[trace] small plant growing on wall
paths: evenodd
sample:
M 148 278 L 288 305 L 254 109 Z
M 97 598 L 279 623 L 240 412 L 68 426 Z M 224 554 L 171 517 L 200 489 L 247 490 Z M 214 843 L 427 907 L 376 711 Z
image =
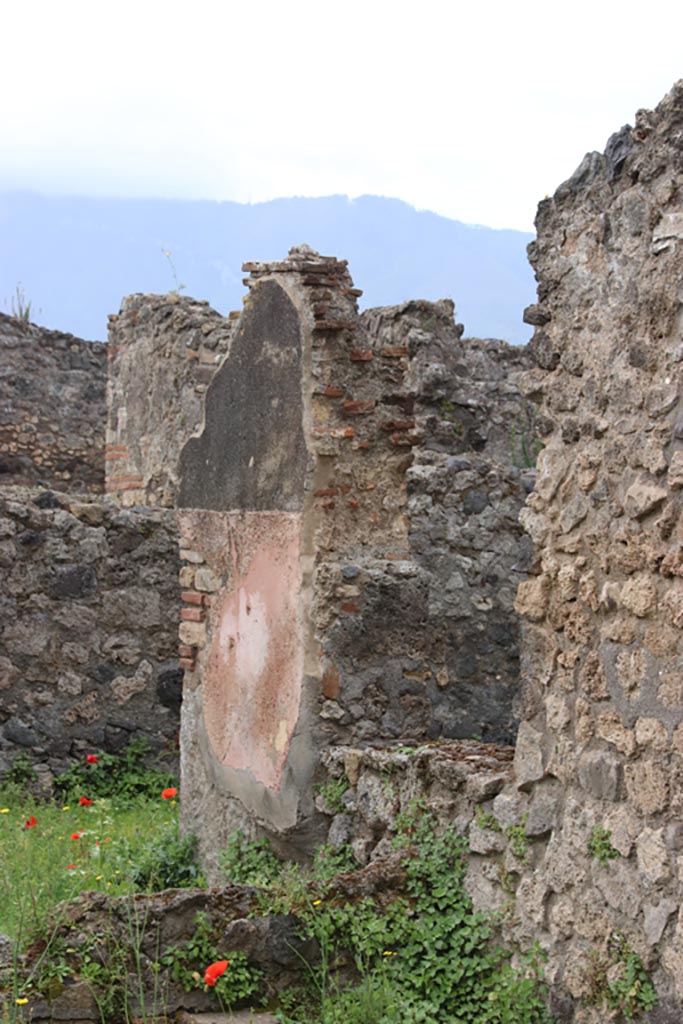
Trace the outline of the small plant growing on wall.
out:
M 526 824 L 528 815 L 524 814 L 518 824 L 513 824 L 509 825 L 504 829 L 504 833 L 508 841 L 510 849 L 516 859 L 523 863 L 526 862 L 529 844 L 528 838 L 526 834 Z
M 26 324 L 30 323 L 32 302 L 27 299 L 25 290 L 20 281 L 15 287 L 15 291 L 9 302 L 10 315 L 14 318 Z
M 326 809 L 328 813 L 335 814 L 343 812 L 345 809 L 343 798 L 349 787 L 349 783 L 345 775 L 342 775 L 338 778 L 329 779 L 327 782 L 315 786 L 316 791 L 323 801 Z
M 597 860 L 602 866 L 606 866 L 609 860 L 620 857 L 619 853 L 613 846 L 611 842 L 611 834 L 610 830 L 601 825 L 596 824 L 593 828 L 587 843 L 587 849 L 591 856 Z
M 182 291 L 186 288 L 185 284 L 180 282 L 172 256 L 171 251 L 164 248 L 161 250 L 169 265 L 174 284 L 173 288 L 169 290 L 169 295 L 179 296 Z
M 623 934 L 617 931 L 611 934 L 604 953 L 594 950 L 590 957 L 587 975 L 590 989 L 589 1002 L 597 1007 L 607 1007 L 622 1014 L 625 1019 L 629 1021 L 642 1013 L 652 1010 L 659 1002 L 654 986 L 642 960 L 628 944 Z

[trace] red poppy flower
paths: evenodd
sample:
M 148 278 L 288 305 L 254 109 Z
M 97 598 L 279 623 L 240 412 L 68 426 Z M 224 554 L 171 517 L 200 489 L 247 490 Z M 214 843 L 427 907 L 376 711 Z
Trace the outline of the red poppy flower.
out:
M 78 802 L 80 806 L 87 807 L 92 806 L 93 800 L 89 799 L 84 796 L 81 796 Z
M 88 754 L 86 758 L 87 763 L 94 764 L 98 763 L 98 759 L 96 755 L 92 754 Z
M 36 817 L 32 815 L 26 820 L 24 828 L 29 829 L 35 827 L 38 823 Z
M 214 987 L 217 981 L 225 972 L 229 964 L 229 960 L 221 960 L 212 964 L 205 970 L 204 981 L 207 986 Z
M 71 839 L 75 841 L 80 839 L 82 834 L 82 830 L 79 830 L 71 835 Z
M 166 789 L 162 791 L 161 795 L 164 800 L 172 799 L 176 797 L 178 793 L 178 789 L 172 787 Z
M 71 871 L 76 869 L 76 865 L 74 864 L 69 864 L 71 865 L 67 865 L 67 870 Z

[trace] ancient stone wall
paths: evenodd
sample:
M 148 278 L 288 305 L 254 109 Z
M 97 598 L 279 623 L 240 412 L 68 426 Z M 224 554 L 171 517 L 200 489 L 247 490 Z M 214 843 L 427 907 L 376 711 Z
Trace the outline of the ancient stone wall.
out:
M 48 789 L 52 773 L 65 769 L 72 757 L 96 750 L 117 751 L 133 737 L 146 737 L 157 752 L 166 746 L 173 752 L 177 738 L 182 673 L 178 670 L 175 651 L 179 615 L 177 589 L 178 557 L 174 514 L 158 510 L 123 510 L 111 501 L 15 487 L 0 493 L 0 565 L 3 581 L 0 602 L 0 774 L 21 750 L 29 753 Z
M 0 486 L 41 484 L 73 492 L 102 492 L 104 483 L 104 443 L 106 346 L 40 327 L 0 313 Z
M 106 490 L 124 506 L 141 505 L 173 507 L 176 495 L 178 455 L 183 444 L 201 424 L 203 396 L 219 362 L 229 348 L 231 321 L 209 307 L 208 303 L 170 293 L 166 295 L 133 295 L 124 299 L 119 314 L 111 317 L 109 327 L 106 450 Z
M 522 516 L 537 549 L 535 576 L 520 585 L 517 607 L 525 616 L 526 719 L 521 725 L 515 754 L 515 786 L 498 794 L 486 809 L 499 828 L 512 823 L 525 833 L 528 847 L 519 858 L 509 857 L 503 867 L 515 889 L 515 936 L 526 943 L 538 939 L 550 955 L 548 971 L 561 1017 L 588 1023 L 620 1018 L 615 1007 L 641 1009 L 647 976 L 655 983 L 660 1003 L 648 1020 L 678 1023 L 683 1002 L 683 639 L 683 497 L 683 82 L 679 82 L 654 112 L 639 111 L 635 125 L 610 138 L 605 154 L 589 153 L 575 174 L 538 208 L 538 240 L 529 248 L 539 285 L 539 302 L 526 313 L 537 328 L 531 345 L 538 367 L 527 376 L 525 390 L 540 402 L 547 443 L 539 459 L 537 483 Z M 486 854 L 503 847 L 494 828 L 472 861 L 472 876 L 480 894 L 493 876 Z M 628 976 L 638 957 L 644 973 Z
M 205 851 L 219 848 L 232 828 L 259 821 L 278 832 L 289 832 L 303 848 L 315 833 L 312 782 L 319 770 L 319 753 L 331 745 L 478 735 L 506 741 L 515 735 L 513 704 L 518 678 L 518 631 L 512 606 L 516 582 L 523 577 L 531 546 L 523 540 L 516 516 L 534 479 L 527 466 L 534 456 L 533 417 L 515 385 L 515 375 L 527 366 L 524 355 L 498 342 L 474 342 L 472 362 L 449 303 L 416 302 L 357 316 L 356 291 L 344 263 L 300 247 L 282 264 L 249 264 L 251 294 L 234 332 L 230 353 L 207 390 L 204 433 L 186 443 L 181 458 L 179 490 L 183 600 L 180 652 L 186 672 L 182 747 L 186 824 L 200 833 Z

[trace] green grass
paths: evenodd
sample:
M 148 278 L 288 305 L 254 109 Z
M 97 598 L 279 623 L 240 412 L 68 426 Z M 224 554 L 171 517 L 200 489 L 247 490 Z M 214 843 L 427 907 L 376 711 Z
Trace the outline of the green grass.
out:
M 100 890 L 114 896 L 147 889 L 165 887 L 169 872 L 180 876 L 180 884 L 201 884 L 203 880 L 190 863 L 185 865 L 186 878 L 176 862 L 191 859 L 191 842 L 177 839 L 177 807 L 172 800 L 141 798 L 121 804 L 107 798 L 94 798 L 91 806 L 79 806 L 77 799 L 64 803 L 41 803 L 33 800 L 13 785 L 0 789 L 0 931 L 24 945 L 43 932 L 57 905 L 85 890 Z M 33 817 L 38 824 L 27 828 L 25 823 Z

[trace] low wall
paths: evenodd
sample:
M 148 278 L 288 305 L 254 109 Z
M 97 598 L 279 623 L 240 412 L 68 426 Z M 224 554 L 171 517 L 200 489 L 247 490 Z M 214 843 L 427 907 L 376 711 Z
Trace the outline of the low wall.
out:
M 19 488 L 0 493 L 0 566 L 3 578 L 0 608 L 0 771 L 8 768 L 18 751 L 27 751 L 49 790 L 51 774 L 64 769 L 72 758 L 94 750 L 117 751 L 134 736 L 147 738 L 155 751 L 176 748 L 182 682 L 175 654 L 179 614 L 177 588 L 178 558 L 174 514 L 143 509 L 122 510 L 111 501 Z

